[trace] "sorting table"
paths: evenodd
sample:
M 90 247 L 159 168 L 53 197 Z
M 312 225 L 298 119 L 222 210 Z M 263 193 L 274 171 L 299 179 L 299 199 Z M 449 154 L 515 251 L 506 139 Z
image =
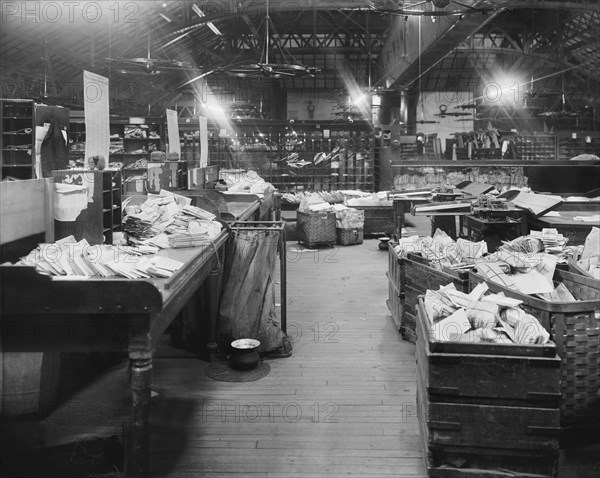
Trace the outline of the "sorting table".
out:
M 149 476 L 149 429 L 153 347 L 178 313 L 206 280 L 209 298 L 209 324 L 215 324 L 218 311 L 219 281 L 224 247 L 228 234 L 224 229 L 211 242 L 199 247 L 161 250 L 160 255 L 183 262 L 184 266 L 168 279 L 133 280 L 122 278 L 87 278 L 51 277 L 40 274 L 32 267 L 0 265 L 1 303 L 0 328 L 3 350 L 21 352 L 79 352 L 83 351 L 126 352 L 130 362 L 133 417 L 130 427 L 131 445 L 127 447 L 127 475 L 135 477 Z M 239 220 L 250 217 L 258 210 L 259 202 L 253 202 L 244 209 L 237 211 Z M 215 342 L 215 330 L 209 328 L 208 335 L 209 341 Z

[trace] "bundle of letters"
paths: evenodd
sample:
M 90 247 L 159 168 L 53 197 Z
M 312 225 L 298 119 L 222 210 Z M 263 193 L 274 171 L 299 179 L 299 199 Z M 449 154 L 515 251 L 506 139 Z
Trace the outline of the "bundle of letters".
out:
M 522 301 L 499 294 L 489 294 L 488 286 L 484 283 L 480 283 L 468 294 L 458 291 L 452 282 L 436 291 L 427 290 L 424 300 L 424 305 L 431 327 L 433 336 L 431 340 L 444 341 L 495 343 L 502 344 L 530 344 L 544 345 L 550 341 L 550 336 L 540 323 L 537 318 L 525 312 L 520 306 Z
M 91 245 L 84 239 L 77 242 L 72 235 L 52 243 L 43 243 L 20 260 L 16 265 L 34 266 L 39 273 L 52 276 L 103 277 L 122 277 L 131 279 L 156 278 L 164 278 L 169 277 L 182 266 L 182 262 L 154 254 L 150 255 L 140 253 L 137 247 L 114 245 Z
M 192 206 L 189 198 L 164 191 L 157 195 L 149 195 L 147 200 L 138 206 L 125 206 L 126 217 L 124 223 L 124 228 L 130 244 L 160 249 L 171 247 L 175 248 L 200 246 L 209 242 L 220 233 L 222 226 L 214 214 L 198 207 Z

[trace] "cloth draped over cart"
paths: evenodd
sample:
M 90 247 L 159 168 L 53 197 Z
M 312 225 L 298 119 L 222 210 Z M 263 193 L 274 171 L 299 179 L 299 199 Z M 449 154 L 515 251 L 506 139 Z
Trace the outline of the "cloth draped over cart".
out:
M 231 237 L 226 246 L 222 293 L 217 324 L 217 339 L 222 349 L 228 349 L 231 341 L 242 338 L 251 338 L 259 340 L 261 344 L 257 351 L 261 353 L 284 353 L 291 352 L 291 342 L 281 328 L 277 319 L 275 300 L 274 277 L 280 233 L 276 230 L 241 230 L 232 232 Z

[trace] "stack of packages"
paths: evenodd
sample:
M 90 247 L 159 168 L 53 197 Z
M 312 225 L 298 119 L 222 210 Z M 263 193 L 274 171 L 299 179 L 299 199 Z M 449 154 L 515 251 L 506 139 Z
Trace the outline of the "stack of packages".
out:
M 395 248 L 396 253 L 400 256 L 405 256 L 410 253 L 418 253 L 428 260 L 430 266 L 441 270 L 445 268 L 455 270 L 469 269 L 473 267 L 476 261 L 484 256 L 487 252 L 487 246 L 486 241 L 474 242 L 459 238 L 455 242 L 450 236 L 440 229 L 437 229 L 432 237 L 421 237 L 417 235 L 401 238 L 398 244 Z
M 506 344 L 535 344 L 542 345 L 549 342 L 550 336 L 537 319 L 519 307 L 522 301 L 504 296 L 504 294 L 490 294 L 486 283 L 480 283 L 468 294 L 458 291 L 452 283 L 436 291 L 428 290 L 425 295 L 424 304 L 430 323 L 433 336 L 431 340 L 444 341 L 497 343 Z

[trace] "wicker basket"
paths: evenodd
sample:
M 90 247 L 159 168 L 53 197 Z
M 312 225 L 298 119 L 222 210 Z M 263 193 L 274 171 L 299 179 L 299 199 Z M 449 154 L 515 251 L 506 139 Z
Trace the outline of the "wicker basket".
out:
M 592 281 L 593 281 L 594 287 L 600 289 L 600 280 L 596 279 L 579 266 L 574 259 L 570 258 L 568 261 L 568 265 L 569 271 L 575 274 L 579 275 Z
M 551 334 L 557 346 L 558 353 L 561 357 L 561 426 L 564 430 L 586 428 L 598 430 L 600 422 L 600 289 L 595 280 L 562 270 L 556 270 L 554 278 L 556 282 L 562 282 L 579 301 L 575 302 L 549 302 L 513 291 L 490 281 L 486 281 L 492 292 L 503 292 L 508 296 L 523 300 L 522 308 L 539 319 L 542 324 Z M 471 288 L 486 279 L 471 271 L 470 276 Z
M 305 213 L 298 211 L 296 229 L 298 242 L 310 246 L 326 245 L 331 246 L 336 243 L 336 217 L 334 212 L 323 212 Z
M 342 245 L 354 245 L 363 243 L 363 228 L 336 228 L 336 234 L 337 244 Z

